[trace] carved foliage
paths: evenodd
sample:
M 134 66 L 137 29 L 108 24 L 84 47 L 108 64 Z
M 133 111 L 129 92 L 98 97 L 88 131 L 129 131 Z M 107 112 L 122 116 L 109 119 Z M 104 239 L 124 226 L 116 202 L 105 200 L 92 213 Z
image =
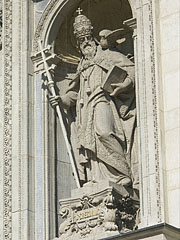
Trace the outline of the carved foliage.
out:
M 88 236 L 94 233 L 104 232 L 106 236 L 106 232 L 110 232 L 116 234 L 120 232 L 125 232 L 130 231 L 136 228 L 136 215 L 138 208 L 133 202 L 133 201 L 129 195 L 119 197 L 119 194 L 116 194 L 112 191 L 105 195 L 94 197 L 87 195 L 85 195 L 74 203 L 62 205 L 60 209 L 60 214 L 65 221 L 61 224 L 59 229 L 60 235 L 60 239 L 74 239 L 83 237 Z

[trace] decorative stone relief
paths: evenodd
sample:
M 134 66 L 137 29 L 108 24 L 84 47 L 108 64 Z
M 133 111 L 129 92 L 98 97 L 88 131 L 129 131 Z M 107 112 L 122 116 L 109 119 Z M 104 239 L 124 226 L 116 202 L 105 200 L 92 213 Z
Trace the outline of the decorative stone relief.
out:
M 4 171 L 3 182 L 3 196 L 4 198 L 3 205 L 4 203 L 3 221 L 4 239 L 11 239 L 12 227 L 12 122 L 11 124 L 12 116 L 12 0 L 8 0 L 4 2 L 4 13 L 5 17 L 4 18 L 5 22 L 3 23 L 4 29 L 4 33 L 5 43 L 3 47 L 4 49 L 4 106 L 4 122 L 3 131 L 4 131 L 3 138 L 3 150 L 4 154 L 3 156 L 4 162 L 4 166 L 3 173 Z
M 70 240 L 87 239 L 96 239 L 111 236 L 117 234 L 120 232 L 126 232 L 131 231 L 137 228 L 138 220 L 138 214 L 139 204 L 138 197 L 135 192 L 130 189 L 126 189 L 115 184 L 106 182 L 99 183 L 93 183 L 89 184 L 78 190 L 74 190 L 72 193 L 72 198 L 60 200 L 60 214 L 65 221 L 60 225 L 59 230 L 60 236 L 58 240 L 66 239 Z

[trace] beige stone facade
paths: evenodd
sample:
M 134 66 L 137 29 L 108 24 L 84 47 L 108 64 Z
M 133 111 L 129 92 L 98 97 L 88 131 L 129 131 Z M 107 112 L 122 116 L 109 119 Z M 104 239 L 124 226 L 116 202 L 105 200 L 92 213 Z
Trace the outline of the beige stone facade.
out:
M 76 50 L 71 28 L 76 11 L 79 6 L 94 20 L 95 32 L 101 30 L 107 26 L 113 30 L 125 23 L 132 32 L 132 39 L 128 38 L 128 46 L 124 46 L 125 53 L 130 50 L 134 56 L 136 75 L 137 126 L 140 188 L 140 205 L 141 221 L 137 230 L 133 232 L 106 239 L 140 239 L 155 240 L 165 239 L 170 240 L 178 239 L 180 224 L 180 95 L 180 29 L 180 0 L 174 0 L 36 0 L 1 0 L 2 12 L 2 48 L 0 52 L 0 78 L 1 82 L 0 99 L 0 203 L 0 239 L 25 240 L 50 240 L 59 236 L 58 229 L 61 220 L 58 215 L 59 207 L 59 199 L 70 197 L 71 190 L 76 187 L 66 146 L 58 119 L 49 103 L 47 86 L 42 77 L 43 65 L 39 63 L 40 59 L 38 40 L 42 39 L 44 49 L 51 45 L 51 52 L 58 56 L 53 61 L 56 66 L 57 85 L 61 95 L 66 91 L 68 81 L 74 75 L 79 54 Z M 72 122 L 71 127 L 72 136 L 71 140 L 73 146 L 73 134 L 74 128 Z M 68 129 L 70 119 L 64 124 Z M 120 11 L 121 3 L 124 8 Z M 65 75 L 67 81 L 63 81 Z M 74 155 L 78 154 L 74 151 Z

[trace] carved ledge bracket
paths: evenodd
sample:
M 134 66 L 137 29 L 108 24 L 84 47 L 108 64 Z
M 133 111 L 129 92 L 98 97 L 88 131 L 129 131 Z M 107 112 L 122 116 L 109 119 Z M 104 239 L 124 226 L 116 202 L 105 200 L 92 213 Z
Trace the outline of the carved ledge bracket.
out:
M 64 221 L 59 228 L 60 237 L 55 240 L 67 240 L 94 239 L 98 239 L 115 235 L 120 233 L 127 232 L 131 231 L 137 228 L 138 220 L 139 204 L 139 200 L 137 195 L 132 189 L 128 189 L 113 183 L 104 181 L 99 183 L 89 183 L 80 189 L 76 189 L 72 191 L 72 198 L 60 200 L 60 214 Z

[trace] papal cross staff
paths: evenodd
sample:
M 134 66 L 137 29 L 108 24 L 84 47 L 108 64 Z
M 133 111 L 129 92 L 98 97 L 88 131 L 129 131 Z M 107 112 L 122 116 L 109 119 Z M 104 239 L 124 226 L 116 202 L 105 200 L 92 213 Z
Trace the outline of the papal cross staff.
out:
M 67 136 L 66 128 L 65 128 L 62 116 L 59 105 L 56 106 L 56 110 L 59 120 L 60 124 L 63 134 L 65 142 L 69 156 L 70 160 L 74 175 L 76 183 L 78 188 L 80 188 L 80 182 L 77 168 L 75 160 L 72 154 L 72 149 Z M 40 50 L 42 57 L 42 61 L 44 65 L 45 72 L 47 76 L 47 78 L 49 90 L 51 92 L 52 96 L 56 97 L 56 94 L 54 86 L 54 82 L 50 72 L 50 69 L 45 52 L 45 51 L 43 48 L 41 40 L 39 40 L 39 44 Z

